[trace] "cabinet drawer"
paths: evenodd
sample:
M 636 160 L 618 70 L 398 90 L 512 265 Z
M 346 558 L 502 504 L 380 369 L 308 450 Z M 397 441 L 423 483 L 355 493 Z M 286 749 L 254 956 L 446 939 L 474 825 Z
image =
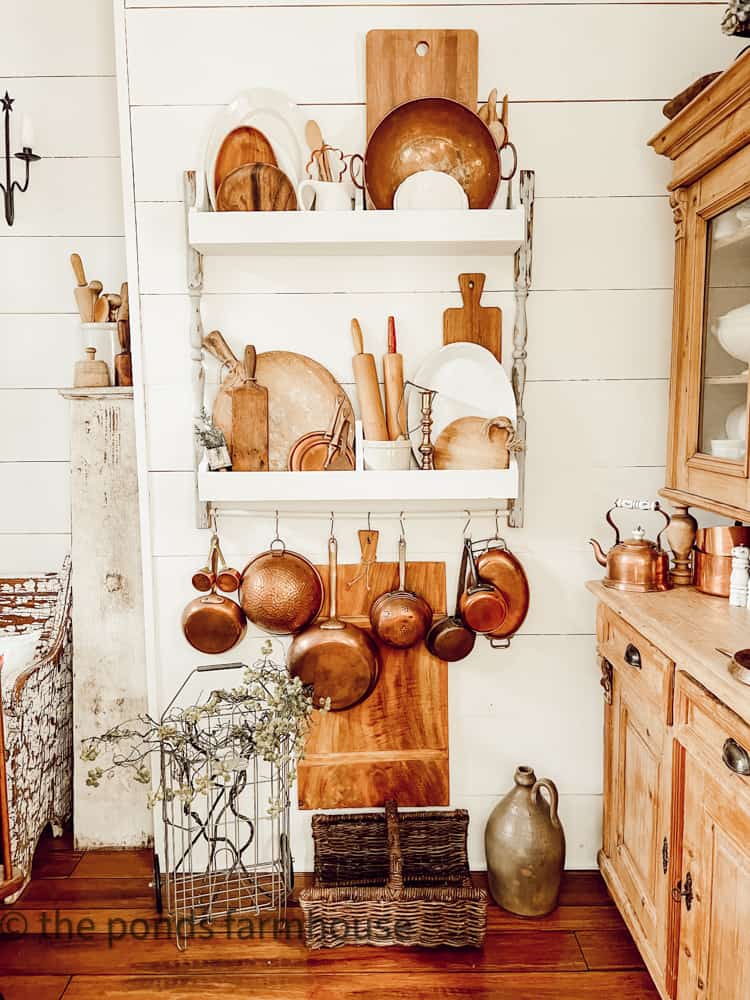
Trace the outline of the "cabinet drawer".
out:
M 670 658 L 605 605 L 600 604 L 598 610 L 597 632 L 600 655 L 609 661 L 627 683 L 634 686 L 642 696 L 651 700 L 662 712 L 662 717 L 671 723 L 674 674 L 674 663 Z
M 678 740 L 690 751 L 700 756 L 714 778 L 723 776 L 734 790 L 742 788 L 750 795 L 750 725 L 734 713 L 685 673 L 680 671 L 677 675 L 675 691 L 675 727 Z

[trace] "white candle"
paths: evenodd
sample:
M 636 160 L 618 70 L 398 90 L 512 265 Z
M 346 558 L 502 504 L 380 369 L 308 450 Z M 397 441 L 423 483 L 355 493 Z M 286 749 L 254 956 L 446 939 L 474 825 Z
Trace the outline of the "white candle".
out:
M 32 121 L 28 115 L 23 115 L 21 123 L 21 145 L 23 149 L 33 149 L 34 137 L 34 129 Z

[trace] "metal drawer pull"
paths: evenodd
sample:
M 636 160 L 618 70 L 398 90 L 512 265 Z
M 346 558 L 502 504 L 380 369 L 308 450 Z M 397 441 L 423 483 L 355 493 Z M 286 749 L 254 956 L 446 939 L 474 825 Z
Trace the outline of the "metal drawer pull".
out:
M 687 872 L 683 886 L 683 881 L 678 881 L 676 886 L 672 890 L 672 900 L 677 903 L 684 899 L 686 909 L 690 912 L 694 896 L 693 893 L 693 885 L 691 873 Z
M 750 755 L 746 749 L 733 739 L 729 738 L 725 742 L 723 746 L 722 759 L 726 766 L 735 773 L 745 776 L 750 775 Z
M 640 652 L 636 646 L 631 643 L 627 645 L 624 656 L 625 661 L 631 666 L 637 669 L 641 669 L 642 665 L 641 656 Z

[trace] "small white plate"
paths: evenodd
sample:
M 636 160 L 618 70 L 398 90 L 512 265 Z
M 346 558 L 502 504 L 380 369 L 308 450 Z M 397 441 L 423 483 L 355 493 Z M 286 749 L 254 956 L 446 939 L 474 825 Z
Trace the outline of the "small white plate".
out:
M 479 416 L 488 419 L 501 415 L 508 416 L 515 425 L 517 412 L 515 398 L 509 378 L 503 367 L 489 351 L 480 345 L 471 343 L 456 343 L 444 347 L 430 354 L 410 381 L 437 392 L 433 403 L 431 439 L 434 444 L 444 428 L 455 419 L 467 416 Z M 415 458 L 420 461 L 419 447 L 422 437 L 420 428 L 421 402 L 419 390 L 409 387 L 407 410 L 409 434 Z
M 405 179 L 396 190 L 393 201 L 393 207 L 397 210 L 433 210 L 468 209 L 469 205 L 466 193 L 458 181 L 450 175 L 440 171 L 426 170 L 416 172 Z

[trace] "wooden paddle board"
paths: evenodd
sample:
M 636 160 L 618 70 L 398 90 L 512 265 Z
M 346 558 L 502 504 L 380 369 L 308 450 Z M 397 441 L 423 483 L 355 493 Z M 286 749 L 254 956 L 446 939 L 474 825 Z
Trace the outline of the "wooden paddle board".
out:
M 463 302 L 462 307 L 445 310 L 443 325 L 443 341 L 444 345 L 460 342 L 468 342 L 478 344 L 491 352 L 497 360 L 501 362 L 502 348 L 502 313 L 499 307 L 482 307 L 480 301 L 487 275 L 480 273 L 458 275 Z

